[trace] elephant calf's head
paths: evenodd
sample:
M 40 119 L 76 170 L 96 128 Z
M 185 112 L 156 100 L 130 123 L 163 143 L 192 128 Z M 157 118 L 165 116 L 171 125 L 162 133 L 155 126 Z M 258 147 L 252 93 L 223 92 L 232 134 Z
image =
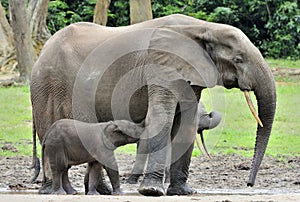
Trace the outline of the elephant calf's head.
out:
M 131 143 L 133 143 L 137 142 L 144 129 L 144 128 L 139 125 L 129 121 L 123 120 L 117 120 L 115 121 L 110 121 L 106 127 L 104 132 L 105 136 L 104 141 L 106 145 L 113 145 L 117 147 Z

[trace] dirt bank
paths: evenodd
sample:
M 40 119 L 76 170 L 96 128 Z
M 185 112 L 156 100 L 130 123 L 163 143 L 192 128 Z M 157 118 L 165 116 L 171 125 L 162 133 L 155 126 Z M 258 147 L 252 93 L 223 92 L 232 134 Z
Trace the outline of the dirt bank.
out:
M 300 157 L 286 157 L 278 158 L 266 157 L 263 162 L 257 177 L 256 184 L 253 188 L 246 188 L 246 182 L 248 178 L 251 163 L 251 159 L 235 155 L 219 155 L 210 160 L 205 157 L 197 158 L 193 158 L 190 168 L 189 183 L 192 187 L 196 189 L 199 194 L 209 195 L 216 194 L 232 194 L 236 195 L 241 194 L 251 195 L 300 193 Z M 0 191 L 12 191 L 17 190 L 36 191 L 40 186 L 41 174 L 37 184 L 30 184 L 29 181 L 32 175 L 33 171 L 29 169 L 31 162 L 31 157 L 24 156 L 18 157 L 0 157 Z M 138 185 L 130 185 L 125 183 L 134 161 L 134 155 L 122 154 L 118 154 L 117 158 L 119 165 L 122 189 L 126 192 L 137 194 Z M 70 176 L 72 184 L 79 192 L 83 193 L 83 179 L 85 171 L 85 165 L 71 167 Z

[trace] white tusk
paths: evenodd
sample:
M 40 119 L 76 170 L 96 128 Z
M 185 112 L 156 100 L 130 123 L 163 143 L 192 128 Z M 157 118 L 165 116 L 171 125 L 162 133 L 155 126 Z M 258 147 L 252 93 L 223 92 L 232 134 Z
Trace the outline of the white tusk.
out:
M 196 144 L 201 153 L 204 154 L 204 153 L 200 145 L 200 143 L 199 138 L 197 133 L 196 136 L 196 140 L 195 138 Z
M 205 143 L 203 137 L 203 133 L 200 134 L 201 137 L 201 141 L 206 154 L 211 160 L 212 158 L 210 154 L 209 154 Z M 203 155 L 204 153 L 200 145 L 200 141 L 197 133 L 196 136 L 196 142 L 197 146 L 201 152 Z
M 263 127 L 263 125 L 254 108 L 253 104 L 251 100 L 251 98 L 248 91 L 245 90 L 244 93 L 246 100 L 251 112 L 252 112 L 253 115 L 256 120 L 261 127 Z

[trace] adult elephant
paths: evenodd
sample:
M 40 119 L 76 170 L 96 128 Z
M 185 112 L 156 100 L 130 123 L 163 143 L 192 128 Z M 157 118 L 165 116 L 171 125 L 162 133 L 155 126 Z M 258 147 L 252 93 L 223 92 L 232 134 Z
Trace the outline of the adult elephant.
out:
M 64 118 L 72 118 L 88 122 L 99 122 L 117 119 L 125 119 L 139 122 L 145 119 L 145 130 L 141 137 L 140 144 L 148 147 L 149 155 L 146 173 L 138 191 L 145 195 L 164 195 L 163 178 L 167 151 L 172 147 L 170 175 L 170 184 L 167 191 L 169 195 L 177 194 L 181 195 L 192 193 L 192 189 L 187 185 L 188 171 L 196 127 L 196 121 L 195 116 L 202 89 L 221 85 L 227 88 L 239 88 L 242 92 L 254 91 L 258 104 L 259 117 L 263 124 L 258 125 L 256 139 L 254 156 L 248 184 L 253 187 L 257 172 L 263 158 L 271 131 L 276 107 L 276 95 L 275 84 L 271 71 L 258 49 L 254 46 L 243 32 L 236 28 L 227 25 L 207 22 L 183 15 L 172 15 L 125 27 L 115 28 L 105 27 L 89 23 L 79 23 L 73 24 L 57 32 L 46 44 L 32 70 L 31 89 L 31 95 L 33 114 L 33 133 L 36 130 L 41 141 L 46 131 L 56 120 Z

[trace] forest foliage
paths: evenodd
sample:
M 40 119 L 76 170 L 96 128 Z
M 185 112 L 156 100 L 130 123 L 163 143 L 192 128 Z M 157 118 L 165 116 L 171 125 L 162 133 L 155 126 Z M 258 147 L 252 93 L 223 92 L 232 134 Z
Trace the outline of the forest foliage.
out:
M 152 0 L 152 7 L 153 17 L 155 18 L 176 13 L 180 13 L 209 21 L 229 24 L 240 28 L 260 50 L 265 57 L 295 59 L 300 59 L 300 2 L 296 0 L 262 0 L 218 0 L 214 1 L 208 0 Z M 47 23 L 48 27 L 52 34 L 69 24 L 80 21 L 93 21 L 93 14 L 96 0 L 51 0 L 49 4 Z M 129 5 L 129 0 L 112 0 L 109 9 L 107 26 L 124 26 L 130 24 Z M 7 0 L 0 0 L 4 8 L 7 4 Z

